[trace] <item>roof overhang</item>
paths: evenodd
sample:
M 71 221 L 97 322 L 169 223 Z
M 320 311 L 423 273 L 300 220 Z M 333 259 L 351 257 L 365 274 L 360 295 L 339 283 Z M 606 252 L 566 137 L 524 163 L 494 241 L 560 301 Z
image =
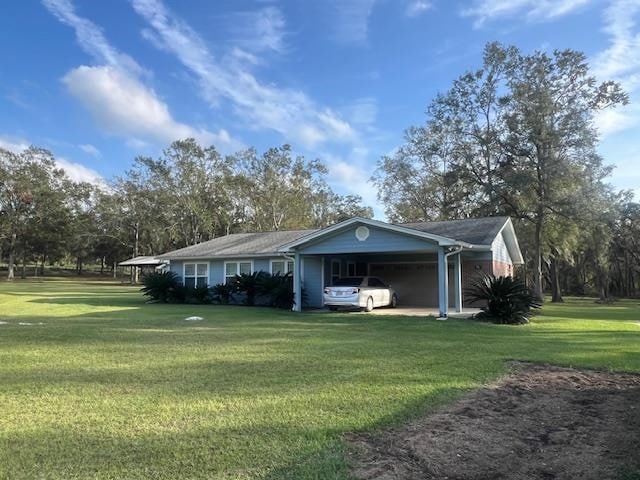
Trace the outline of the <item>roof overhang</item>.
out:
M 263 258 L 277 257 L 282 256 L 282 252 L 277 251 L 270 253 L 247 253 L 231 255 L 227 254 L 223 255 L 190 256 L 173 256 L 169 253 L 161 255 L 160 258 L 167 260 L 180 261 L 205 260 L 218 259 L 240 259 Z
M 135 266 L 139 267 L 150 266 L 158 266 L 165 265 L 168 261 L 159 257 L 135 257 L 124 261 L 119 263 L 118 262 L 118 266 Z
M 280 252 L 290 252 L 304 245 L 341 231 L 353 225 L 359 224 L 373 227 L 413 237 L 431 241 L 435 243 L 439 246 L 461 246 L 467 248 L 474 248 L 471 244 L 458 241 L 454 239 L 420 231 L 413 229 L 376 220 L 359 217 L 354 217 L 317 231 L 304 236 L 292 242 L 282 245 L 279 249 Z

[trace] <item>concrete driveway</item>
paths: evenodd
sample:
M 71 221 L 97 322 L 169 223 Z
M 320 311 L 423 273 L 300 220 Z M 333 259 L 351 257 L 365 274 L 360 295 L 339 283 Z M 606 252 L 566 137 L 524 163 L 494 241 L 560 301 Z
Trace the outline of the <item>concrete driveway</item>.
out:
M 440 311 L 436 308 L 420 307 L 410 307 L 387 308 L 379 308 L 375 309 L 371 312 L 365 312 L 354 310 L 339 310 L 334 313 L 339 313 L 361 315 L 395 315 L 423 317 L 438 317 Z M 449 317 L 454 318 L 468 318 L 477 313 L 480 312 L 480 309 L 474 308 L 468 308 L 459 313 L 452 310 L 449 311 Z M 312 312 L 329 312 L 329 309 L 316 309 Z

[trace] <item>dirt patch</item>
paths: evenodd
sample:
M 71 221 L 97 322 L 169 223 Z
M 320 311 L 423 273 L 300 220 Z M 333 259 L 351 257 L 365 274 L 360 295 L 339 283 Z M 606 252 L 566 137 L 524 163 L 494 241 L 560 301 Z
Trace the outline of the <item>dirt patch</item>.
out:
M 473 392 L 443 410 L 398 429 L 380 433 L 351 435 L 348 439 L 356 449 L 352 473 L 356 478 L 369 480 L 414 479 L 599 479 L 640 478 L 640 432 L 640 375 L 622 374 L 520 363 L 513 363 L 511 373 L 494 384 Z

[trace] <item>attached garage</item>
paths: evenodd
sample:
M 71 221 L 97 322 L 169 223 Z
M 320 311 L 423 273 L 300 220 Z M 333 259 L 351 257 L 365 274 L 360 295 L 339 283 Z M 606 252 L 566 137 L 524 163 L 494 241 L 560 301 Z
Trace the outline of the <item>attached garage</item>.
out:
M 380 278 L 397 292 L 400 304 L 404 306 L 421 307 L 431 307 L 438 304 L 438 281 L 437 264 L 433 262 L 409 262 L 405 263 L 369 263 L 369 274 Z M 449 267 L 449 301 L 451 305 L 454 301 L 453 268 Z

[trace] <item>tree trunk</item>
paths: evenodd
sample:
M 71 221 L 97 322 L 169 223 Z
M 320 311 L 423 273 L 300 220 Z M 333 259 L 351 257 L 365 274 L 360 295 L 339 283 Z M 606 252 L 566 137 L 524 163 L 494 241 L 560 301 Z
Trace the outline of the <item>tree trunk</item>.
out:
M 41 276 L 44 276 L 46 259 L 46 254 L 43 254 L 41 264 Z
M 100 275 L 102 276 L 104 272 L 105 263 L 105 259 L 103 255 L 101 258 L 101 260 Z
M 552 294 L 552 302 L 557 303 L 562 303 L 563 301 L 559 279 L 557 260 L 555 257 L 552 257 L 549 265 L 550 269 L 551 284 Z
M 11 234 L 11 239 L 9 244 L 8 263 L 8 273 L 7 280 L 12 281 L 15 277 L 15 252 L 16 234 L 15 232 Z
M 543 300 L 543 284 L 542 261 L 543 254 L 542 249 L 542 225 L 544 220 L 542 215 L 539 213 L 536 223 L 535 229 L 534 248 L 535 252 L 533 274 L 534 285 L 533 286 L 533 293 L 541 300 Z
M 26 279 L 26 251 L 24 251 L 22 257 L 21 279 Z
M 135 222 L 135 232 L 134 251 L 134 258 L 139 255 L 139 222 Z M 132 267 L 131 278 L 133 284 L 138 284 L 139 278 L 139 269 L 136 267 Z
M 116 279 L 117 277 L 117 264 L 114 260 L 112 269 L 113 279 Z

